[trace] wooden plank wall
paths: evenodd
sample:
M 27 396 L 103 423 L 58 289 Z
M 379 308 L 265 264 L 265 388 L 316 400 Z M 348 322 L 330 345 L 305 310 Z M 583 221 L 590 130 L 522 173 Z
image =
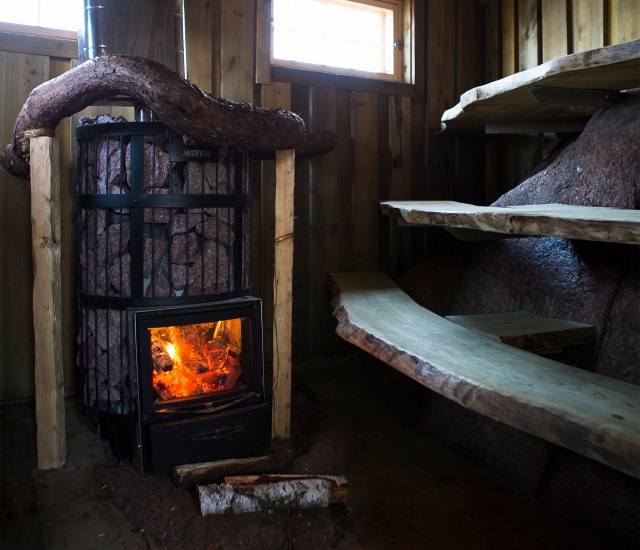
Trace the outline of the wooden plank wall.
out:
M 560 56 L 624 42 L 640 38 L 640 3 L 636 0 L 490 0 L 484 4 L 485 66 L 484 81 L 489 82 L 522 70 L 528 69 Z M 485 161 L 486 173 L 485 201 L 488 204 L 519 183 L 539 163 L 555 140 L 556 135 L 523 135 L 519 136 L 488 136 Z
M 4 170 L 0 171 L 0 303 L 0 401 L 28 398 L 34 396 L 34 360 L 32 306 L 33 276 L 30 236 L 31 232 L 30 213 L 30 183 L 11 176 Z M 73 42 L 68 40 L 40 38 L 32 43 L 19 34 L 14 42 L 9 34 L 4 34 L 0 54 L 0 95 L 3 99 L 0 115 L 0 128 L 3 147 L 10 142 L 16 117 L 31 90 L 40 84 L 69 70 L 70 58 L 54 57 L 61 51 L 74 51 L 70 45 L 60 48 L 61 42 Z M 62 330 L 65 386 L 71 390 L 75 382 L 75 305 L 73 291 L 74 270 L 70 259 L 73 253 L 73 231 L 71 223 L 62 226 L 62 257 L 63 297 Z M 74 216 L 73 197 L 70 180 L 70 128 L 68 122 L 62 122 L 55 133 L 60 142 L 61 204 L 62 218 L 69 220 Z

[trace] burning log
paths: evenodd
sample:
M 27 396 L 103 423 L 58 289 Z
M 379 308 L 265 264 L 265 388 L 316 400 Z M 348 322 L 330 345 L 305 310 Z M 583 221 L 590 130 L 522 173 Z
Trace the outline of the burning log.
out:
M 173 326 L 168 329 L 171 340 L 176 347 L 176 353 L 182 365 L 193 372 L 198 374 L 202 374 L 208 372 L 208 363 L 202 351 L 199 337 L 196 325 L 184 325 L 182 326 Z
M 151 338 L 151 356 L 153 369 L 157 372 L 171 371 L 174 367 L 174 363 L 166 348 L 167 343 L 154 331 L 152 331 Z
M 261 476 L 246 476 L 224 477 L 224 483 L 197 487 L 201 506 L 202 515 L 212 514 L 258 512 L 279 508 L 299 508 L 326 507 L 331 503 L 346 503 L 348 488 L 348 482 L 345 477 L 329 476 L 275 475 L 263 475 Z
M 13 139 L 0 159 L 2 166 L 13 175 L 25 179 L 29 179 L 29 138 L 41 135 L 53 135 L 59 121 L 106 97 L 123 94 L 132 97 L 152 110 L 169 127 L 192 141 L 210 145 L 230 145 L 252 151 L 269 151 L 293 149 L 300 143 L 305 133 L 304 121 L 293 113 L 280 109 L 269 110 L 245 103 L 239 103 L 210 96 L 163 65 L 141 57 L 126 55 L 107 55 L 90 60 L 58 77 L 39 86 L 32 91 L 16 120 Z

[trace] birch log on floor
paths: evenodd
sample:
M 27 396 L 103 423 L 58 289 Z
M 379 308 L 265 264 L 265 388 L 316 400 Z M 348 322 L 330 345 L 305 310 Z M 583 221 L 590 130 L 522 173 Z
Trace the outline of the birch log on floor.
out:
M 213 514 L 259 512 L 279 508 L 301 508 L 326 507 L 332 503 L 345 503 L 348 491 L 348 482 L 346 478 L 333 476 L 270 475 L 261 476 L 224 477 L 224 483 L 198 487 L 202 515 Z
M 31 195 L 32 247 L 34 270 L 33 309 L 35 353 L 35 377 L 38 469 L 60 468 L 66 462 L 66 444 L 61 324 L 62 298 L 60 261 L 61 243 L 59 151 L 58 141 L 54 138 L 42 137 L 30 140 L 30 152 L 32 160 L 31 171 Z

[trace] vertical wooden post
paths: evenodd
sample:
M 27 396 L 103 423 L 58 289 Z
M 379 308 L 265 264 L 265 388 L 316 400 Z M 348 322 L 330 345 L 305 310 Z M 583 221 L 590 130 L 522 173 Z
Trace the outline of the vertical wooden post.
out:
M 274 299 L 273 340 L 273 423 L 272 436 L 286 438 L 290 437 L 291 364 L 292 304 L 294 205 L 294 188 L 295 154 L 294 150 L 276 151 L 275 229 Z
M 57 138 L 39 137 L 30 139 L 32 248 L 34 271 L 33 306 L 35 351 L 35 378 L 38 469 L 58 468 L 66 462 L 66 443 L 62 343 L 62 300 L 60 258 L 61 248 L 59 146 Z

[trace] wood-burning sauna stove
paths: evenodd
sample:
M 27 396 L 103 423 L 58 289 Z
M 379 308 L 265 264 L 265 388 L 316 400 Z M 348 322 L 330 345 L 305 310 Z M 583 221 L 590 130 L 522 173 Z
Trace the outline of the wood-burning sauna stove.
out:
M 216 148 L 185 144 L 160 122 L 134 122 L 101 117 L 84 122 L 77 130 L 78 150 L 78 293 L 79 313 L 78 358 L 81 406 L 85 415 L 113 431 L 117 455 L 138 465 L 142 472 L 162 473 L 178 464 L 245 456 L 271 445 L 271 410 L 265 401 L 260 300 L 251 297 L 251 201 L 248 153 L 225 147 Z

